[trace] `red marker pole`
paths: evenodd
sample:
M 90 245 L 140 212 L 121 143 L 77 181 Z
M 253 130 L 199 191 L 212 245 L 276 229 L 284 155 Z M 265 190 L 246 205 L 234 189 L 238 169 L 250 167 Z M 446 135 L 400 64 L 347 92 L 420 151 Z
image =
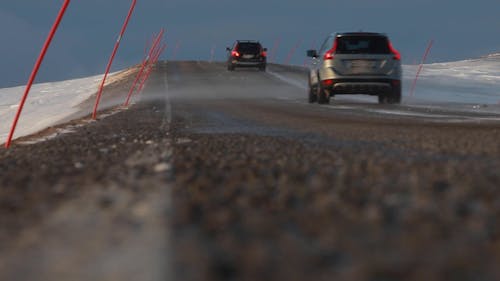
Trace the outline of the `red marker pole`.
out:
M 213 45 L 212 46 L 210 53 L 210 61 L 208 62 L 213 63 L 215 56 L 215 52 L 216 46 L 215 44 Z
M 171 61 L 172 60 L 176 60 L 177 56 L 179 50 L 181 45 L 181 41 L 180 40 L 176 43 L 173 53 Z
M 149 39 L 148 39 L 145 46 L 144 51 L 144 58 L 146 58 L 148 54 L 148 51 L 151 46 L 151 45 L 155 39 L 154 34 L 150 41 Z
M 159 58 L 161 55 L 162 54 L 163 54 L 167 47 L 167 44 L 164 44 L 162 47 L 155 60 L 155 64 L 158 62 Z
M 164 51 L 166 48 L 166 44 L 164 44 L 161 49 L 158 50 L 151 63 L 146 73 L 145 78 L 141 83 L 141 84 L 138 91 L 140 93 L 142 93 L 143 87 L 144 87 L 147 80 L 148 80 L 151 73 L 160 56 Z
M 136 77 L 129 91 L 129 93 L 126 100 L 124 104 L 124 106 L 128 106 L 131 96 L 136 88 L 138 82 L 140 85 L 142 82 L 141 78 L 144 79 L 146 70 L 150 63 L 151 59 L 154 55 L 156 49 L 163 35 L 163 33 L 162 35 L 163 29 L 162 29 L 160 33 L 156 36 L 153 36 L 153 39 L 152 44 L 148 52 L 141 65 L 141 68 Z
M 153 59 L 151 64 L 149 65 L 151 66 L 156 64 L 159 59 L 160 55 L 164 52 L 167 46 L 166 42 L 165 44 L 164 42 L 161 47 L 158 48 L 153 56 Z
M 164 32 L 163 28 L 156 38 L 151 48 L 147 57 L 143 62 L 141 68 L 136 77 L 131 87 L 127 96 L 127 98 L 124 104 L 124 106 L 128 106 L 130 101 L 131 96 L 137 84 L 137 83 L 142 76 L 142 75 L 147 64 L 152 56 L 153 52 L 154 51 L 161 40 L 163 36 Z
M 44 58 L 56 32 L 63 18 L 69 4 L 70 4 L 70 0 L 65 0 L 54 23 L 46 40 L 39 56 L 37 60 L 30 76 L 23 96 L 21 100 L 16 114 L 7 140 L 5 144 L 6 149 L 10 147 L 14 133 L 25 103 L 34 81 L 36 77 Z
M 123 25 L 119 36 L 116 42 L 109 61 L 107 67 L 105 71 L 104 78 L 102 79 L 96 99 L 95 105 L 93 110 L 92 119 L 96 120 L 97 112 L 98 108 L 106 80 L 117 52 L 119 48 L 121 41 L 126 30 L 131 17 L 135 8 L 137 0 L 133 0 L 130 7 L 128 14 Z
M 153 46 L 151 45 L 146 52 L 142 61 L 141 65 L 146 63 L 145 72 L 151 63 L 151 61 L 148 61 L 148 55 L 150 48 L 153 48 Z M 143 80 L 147 78 L 141 76 L 142 80 L 140 79 L 138 80 L 142 81 L 138 84 L 142 83 Z M 153 43 L 156 38 L 153 35 L 153 38 L 151 42 L 151 44 Z M 157 51 L 155 50 L 153 53 L 152 57 L 155 57 L 155 55 Z M 143 76 L 145 76 L 144 74 Z M 149 44 L 148 45 L 149 47 Z
M 410 92 L 410 97 L 413 97 L 416 86 L 417 81 L 419 77 L 421 71 L 428 55 L 429 54 L 434 42 L 434 40 L 430 40 L 430 41 L 426 50 L 423 57 L 422 62 L 419 66 L 418 70 L 417 71 L 416 76 L 413 82 Z
M 148 61 L 147 61 L 145 69 L 143 73 L 145 74 L 141 77 L 139 84 L 138 91 L 139 93 L 142 89 L 142 86 L 146 79 L 152 66 L 156 62 L 154 62 L 157 55 L 160 52 L 161 48 L 160 46 L 157 46 L 153 52 L 153 53 L 150 60 Z
M 293 56 L 296 51 L 300 46 L 302 42 L 302 40 L 298 40 L 296 44 L 290 51 L 288 55 L 286 60 L 285 60 L 284 64 L 287 65 L 289 64 Z
M 275 40 L 272 50 L 270 52 L 270 56 L 269 60 L 270 62 L 274 62 L 276 61 L 275 57 L 276 59 L 276 53 L 278 48 L 280 44 L 281 39 L 279 38 Z

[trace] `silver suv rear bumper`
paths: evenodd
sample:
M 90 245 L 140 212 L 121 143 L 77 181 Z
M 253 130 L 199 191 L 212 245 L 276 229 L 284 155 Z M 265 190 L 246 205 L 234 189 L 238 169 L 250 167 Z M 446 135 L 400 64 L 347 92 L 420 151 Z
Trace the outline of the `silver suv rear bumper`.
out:
M 331 85 L 324 87 L 333 95 L 350 95 L 355 94 L 374 95 L 378 95 L 386 93 L 392 93 L 393 90 L 399 88 L 401 84 L 401 81 L 396 79 L 333 79 Z
M 360 82 L 341 82 L 333 85 L 331 89 L 332 89 L 332 93 L 336 95 L 341 94 L 358 94 L 377 95 L 381 93 L 384 93 L 392 91 L 392 85 L 389 83 L 382 83 Z

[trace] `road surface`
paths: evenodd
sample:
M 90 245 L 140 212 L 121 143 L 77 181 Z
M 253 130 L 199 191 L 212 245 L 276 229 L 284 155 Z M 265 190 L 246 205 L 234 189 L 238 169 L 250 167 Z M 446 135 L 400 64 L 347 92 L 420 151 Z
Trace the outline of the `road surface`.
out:
M 402 105 L 378 105 L 375 98 L 341 98 L 328 105 L 306 104 L 304 71 L 299 68 L 271 66 L 266 73 L 250 69 L 227 72 L 223 64 L 203 62 L 161 62 L 139 100 L 128 109 L 108 109 L 96 123 L 84 117 L 17 141 L 12 150 L 0 150 L 0 280 L 393 280 L 498 280 L 500 259 L 500 113 L 495 106 L 477 108 L 472 105 L 419 103 L 408 101 Z M 107 89 L 107 101 L 124 94 L 129 80 Z

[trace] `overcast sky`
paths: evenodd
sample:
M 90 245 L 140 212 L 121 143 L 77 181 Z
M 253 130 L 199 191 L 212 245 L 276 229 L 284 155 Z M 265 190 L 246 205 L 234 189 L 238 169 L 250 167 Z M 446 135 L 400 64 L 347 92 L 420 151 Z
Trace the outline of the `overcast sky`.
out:
M 327 34 L 339 31 L 371 31 L 387 33 L 403 56 L 404 63 L 413 63 L 421 57 L 428 41 L 435 38 L 435 45 L 430 56 L 430 61 L 449 61 L 476 57 L 495 52 L 500 52 L 500 0 L 479 0 L 475 1 L 437 0 L 277 0 L 138 0 L 137 7 L 116 59 L 113 69 L 117 70 L 140 62 L 146 41 L 163 26 L 167 30 L 166 37 L 169 46 L 162 59 L 172 59 L 175 46 L 181 44 L 176 59 L 209 60 L 212 46 L 216 47 L 216 60 L 224 59 L 226 46 L 231 44 L 235 39 L 259 39 L 270 49 L 279 41 L 276 57 L 278 62 L 283 62 L 294 45 L 301 43 L 291 62 L 302 65 L 306 48 L 317 47 Z M 61 25 L 38 78 L 38 82 L 53 81 L 102 73 L 131 2 L 127 0 L 73 0 Z M 0 7 L 0 32 L 2 40 L 0 47 L 0 87 L 20 85 L 25 83 L 63 0 L 2 0 Z

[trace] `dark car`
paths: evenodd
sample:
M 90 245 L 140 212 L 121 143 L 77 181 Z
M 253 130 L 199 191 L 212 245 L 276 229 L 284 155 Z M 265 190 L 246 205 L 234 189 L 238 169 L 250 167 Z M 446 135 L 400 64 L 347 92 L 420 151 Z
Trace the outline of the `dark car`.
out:
M 237 67 L 258 67 L 262 71 L 266 71 L 267 61 L 267 49 L 262 47 L 261 43 L 257 41 L 243 40 L 239 40 L 234 43 L 233 48 L 226 48 L 228 54 L 227 67 L 229 71 L 233 71 Z

